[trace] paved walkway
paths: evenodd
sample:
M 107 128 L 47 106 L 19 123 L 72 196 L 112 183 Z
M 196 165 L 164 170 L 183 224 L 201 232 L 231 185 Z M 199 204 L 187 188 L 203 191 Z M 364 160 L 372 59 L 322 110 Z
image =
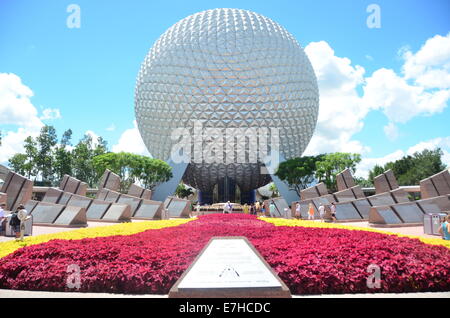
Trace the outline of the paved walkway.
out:
M 96 293 L 61 292 L 24 291 L 14 290 L 8 290 L 0 289 L 0 298 L 168 298 L 168 295 L 162 295 L 146 294 L 142 295 L 120 294 Z M 318 295 L 293 295 L 292 298 L 450 298 L 450 292 L 436 292 L 434 293 L 389 293 L 367 294 L 340 294 Z

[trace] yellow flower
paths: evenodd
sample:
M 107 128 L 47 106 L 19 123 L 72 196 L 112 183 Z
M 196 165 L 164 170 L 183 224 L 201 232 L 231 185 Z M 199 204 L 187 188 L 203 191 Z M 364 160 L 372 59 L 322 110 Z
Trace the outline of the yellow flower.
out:
M 323 228 L 331 228 L 353 230 L 358 230 L 362 231 L 375 232 L 390 235 L 395 235 L 401 237 L 415 238 L 427 244 L 434 245 L 440 245 L 445 247 L 450 248 L 450 241 L 445 240 L 438 238 L 427 238 L 419 236 L 409 235 L 394 233 L 372 228 L 358 227 L 356 226 L 344 225 L 337 223 L 328 223 L 313 221 L 292 219 L 270 218 L 258 218 L 272 224 L 276 226 L 298 226 L 302 227 Z
M 142 232 L 151 229 L 158 229 L 177 226 L 188 222 L 194 219 L 175 219 L 171 220 L 160 220 L 139 222 L 123 223 L 115 225 L 80 229 L 57 233 L 39 235 L 37 236 L 25 237 L 23 241 L 13 241 L 15 240 L 0 243 L 0 258 L 4 257 L 23 247 L 44 243 L 54 239 L 73 240 L 77 240 L 85 238 L 91 238 L 112 236 L 121 235 L 130 235 Z

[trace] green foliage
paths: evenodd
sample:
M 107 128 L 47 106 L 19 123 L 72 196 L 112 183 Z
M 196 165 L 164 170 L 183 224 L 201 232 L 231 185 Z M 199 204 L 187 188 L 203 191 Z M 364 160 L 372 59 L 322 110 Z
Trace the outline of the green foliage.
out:
M 93 163 L 93 159 L 97 156 L 101 155 L 107 152 L 106 142 L 100 136 L 95 143 L 90 135 L 86 134 L 84 136 L 75 147 L 72 152 L 72 158 L 73 176 L 87 183 L 92 187 L 96 184 L 101 176 L 95 168 Z
M 187 198 L 194 193 L 191 188 L 185 186 L 184 184 L 180 183 L 177 187 L 176 192 L 175 190 L 175 195 L 180 198 Z
M 279 192 L 275 184 L 276 183 L 271 183 L 269 187 L 269 189 L 272 193 L 272 198 L 277 197 L 279 196 Z
M 50 186 L 54 181 L 54 163 L 53 148 L 57 143 L 57 137 L 55 127 L 46 125 L 42 127 L 39 135 L 36 139 L 37 149 L 37 153 L 34 161 L 36 165 L 37 170 L 41 173 L 42 181 L 48 183 Z
M 385 172 L 386 171 L 383 167 L 379 165 L 375 165 L 371 171 L 369 171 L 369 175 L 368 180 L 373 186 L 374 183 L 374 178 L 379 175 Z
M 446 169 L 446 167 L 442 162 L 441 158 L 443 154 L 442 149 L 438 148 L 433 150 L 426 149 L 420 152 L 416 152 L 412 155 L 405 156 L 394 162 L 389 162 L 382 167 L 380 166 L 375 166 L 369 173 L 369 179 L 374 177 L 387 170 L 391 169 L 396 177 L 399 185 L 417 185 L 421 180 Z
M 70 129 L 65 131 L 61 139 L 60 145 L 56 147 L 54 152 L 55 160 L 55 171 L 58 180 L 61 180 L 65 174 L 72 175 L 73 163 L 73 159 L 71 151 L 67 149 L 67 146 L 71 146 L 70 142 L 72 134 L 72 130 Z
M 107 168 L 108 169 L 119 175 L 122 179 L 121 190 L 123 191 L 129 187 L 133 183 L 138 181 L 147 188 L 152 189 L 159 183 L 167 181 L 172 177 L 171 167 L 164 161 L 130 153 L 123 152 L 117 153 L 110 153 L 112 152 L 95 156 L 92 162 L 97 175 L 101 176 Z
M 324 182 L 329 190 L 333 192 L 337 191 L 336 180 L 336 175 L 342 171 L 347 168 L 351 170 L 352 174 L 354 174 L 356 169 L 356 165 L 361 161 L 361 156 L 358 154 L 335 152 L 337 153 L 333 153 L 325 154 L 321 160 L 316 163 L 316 176 L 320 182 Z
M 275 174 L 280 179 L 288 184 L 290 188 L 296 191 L 298 195 L 300 195 L 300 191 L 304 189 L 315 180 L 316 166 L 317 162 L 323 159 L 324 155 L 320 155 L 316 156 L 306 156 L 298 158 L 293 158 L 281 163 L 278 168 Z
M 14 171 L 20 174 L 25 176 L 28 174 L 25 167 L 28 159 L 27 155 L 18 153 L 19 154 L 16 154 L 8 160 L 9 167 Z

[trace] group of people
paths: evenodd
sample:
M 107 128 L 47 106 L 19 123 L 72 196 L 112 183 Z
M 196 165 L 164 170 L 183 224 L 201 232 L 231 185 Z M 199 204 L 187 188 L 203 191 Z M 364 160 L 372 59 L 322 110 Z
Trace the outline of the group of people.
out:
M 263 204 L 258 201 L 256 201 L 256 202 L 249 205 L 246 202 L 243 206 L 243 210 L 244 214 L 257 215 L 264 215 L 266 211 L 265 210 L 264 204 Z
M 29 215 L 25 209 L 24 205 L 20 204 L 15 211 L 11 214 L 11 218 L 9 220 L 9 224 L 13 232 L 15 233 L 16 239 L 20 238 L 21 234 L 21 223 L 22 223 L 19 217 L 19 213 L 21 213 L 25 215 Z M 8 217 L 5 213 L 6 205 L 5 203 L 1 203 L 0 206 L 0 233 L 5 234 Z
M 308 220 L 314 220 L 315 218 L 315 209 L 313 204 L 309 202 L 308 209 Z M 332 221 L 336 221 L 336 206 L 334 202 L 333 202 L 328 206 L 330 211 Z M 326 207 L 325 205 L 321 203 L 318 209 L 319 215 L 321 220 L 324 221 L 326 212 Z M 301 218 L 301 207 L 300 203 L 296 203 L 295 213 L 295 217 L 297 218 Z

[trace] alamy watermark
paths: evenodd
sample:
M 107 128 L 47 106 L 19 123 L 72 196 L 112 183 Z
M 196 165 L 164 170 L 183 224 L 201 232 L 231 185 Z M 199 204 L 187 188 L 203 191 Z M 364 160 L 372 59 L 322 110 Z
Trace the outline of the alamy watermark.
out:
M 367 268 L 367 273 L 371 274 L 367 277 L 366 283 L 368 288 L 373 289 L 377 289 L 381 288 L 381 269 L 378 265 L 374 264 L 370 264 Z
M 76 264 L 71 264 L 67 267 L 66 272 L 69 274 L 66 280 L 66 284 L 67 288 L 72 289 L 80 289 L 81 287 L 81 272 L 80 267 Z
M 79 5 L 75 4 L 71 4 L 67 6 L 66 12 L 71 14 L 67 17 L 66 22 L 66 26 L 69 28 L 80 28 L 81 26 L 81 9 Z
M 191 128 L 186 127 L 174 129 L 171 134 L 171 139 L 176 143 L 172 146 L 170 158 L 175 163 L 187 163 L 191 162 L 201 164 L 220 164 L 247 163 L 252 164 L 263 163 L 266 169 L 260 171 L 265 174 L 274 172 L 278 166 L 280 158 L 279 128 L 259 128 L 255 127 L 243 128 L 222 128 L 204 127 L 204 121 L 196 120 Z
M 368 28 L 381 28 L 381 9 L 379 5 L 377 4 L 371 4 L 367 6 L 366 11 L 366 12 L 371 14 L 367 17 L 366 24 Z

